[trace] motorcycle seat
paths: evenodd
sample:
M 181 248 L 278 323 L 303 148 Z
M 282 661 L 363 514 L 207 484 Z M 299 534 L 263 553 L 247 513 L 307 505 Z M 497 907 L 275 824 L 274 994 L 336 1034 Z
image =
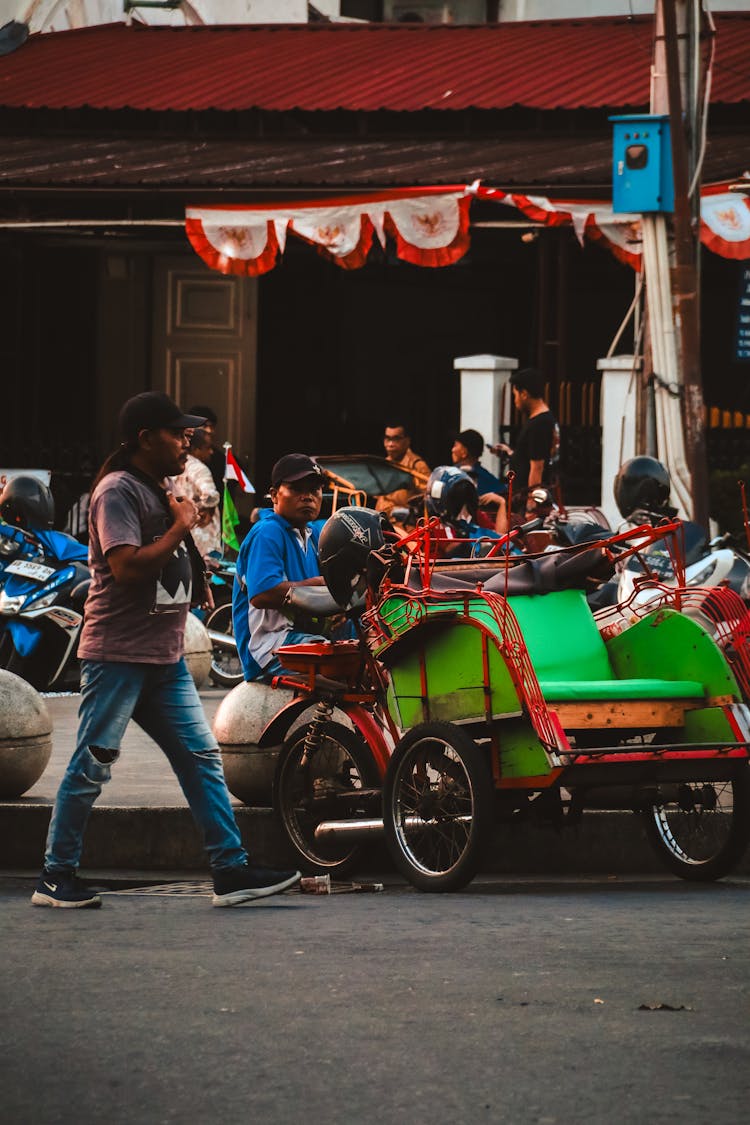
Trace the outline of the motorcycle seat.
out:
M 574 553 L 558 552 L 543 555 L 538 558 L 523 559 L 510 565 L 506 571 L 505 564 L 498 561 L 479 563 L 469 559 L 465 564 L 455 563 L 450 567 L 436 566 L 431 575 L 430 588 L 438 592 L 476 588 L 479 583 L 488 592 L 514 597 L 549 593 L 562 590 L 586 590 L 592 578 L 598 581 L 610 576 L 614 568 L 600 548 L 596 547 Z M 407 585 L 412 590 L 420 589 L 422 585 L 419 573 L 415 568 L 411 573 Z
M 91 581 L 90 577 L 87 577 L 74 586 L 70 591 L 69 597 L 71 602 L 78 607 L 82 607 L 86 600 L 88 593 Z

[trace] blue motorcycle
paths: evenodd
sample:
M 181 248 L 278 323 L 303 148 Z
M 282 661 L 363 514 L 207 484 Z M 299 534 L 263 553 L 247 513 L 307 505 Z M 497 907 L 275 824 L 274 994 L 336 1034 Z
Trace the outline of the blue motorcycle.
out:
M 90 581 L 86 548 L 66 533 L 53 530 L 28 530 L 0 522 L 0 667 L 19 675 L 39 690 L 46 690 L 77 681 L 76 649 L 83 620 L 83 608 Z

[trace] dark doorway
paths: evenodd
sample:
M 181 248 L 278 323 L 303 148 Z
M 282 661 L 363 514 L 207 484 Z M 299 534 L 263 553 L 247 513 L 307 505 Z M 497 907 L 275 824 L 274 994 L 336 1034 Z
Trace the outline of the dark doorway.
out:
M 298 450 L 320 453 L 382 452 L 382 428 L 389 414 L 405 414 L 411 427 L 413 447 L 433 465 L 449 461 L 452 436 L 459 422 L 459 378 L 453 367 L 454 357 L 484 353 L 517 356 L 528 363 L 531 348 L 535 277 L 534 254 L 520 254 L 493 232 L 477 231 L 469 254 L 455 266 L 429 270 L 375 255 L 362 270 L 348 272 L 315 256 L 308 248 L 289 245 L 283 265 L 261 279 L 259 300 L 258 451 L 259 480 L 266 481 L 272 462 L 285 451 Z

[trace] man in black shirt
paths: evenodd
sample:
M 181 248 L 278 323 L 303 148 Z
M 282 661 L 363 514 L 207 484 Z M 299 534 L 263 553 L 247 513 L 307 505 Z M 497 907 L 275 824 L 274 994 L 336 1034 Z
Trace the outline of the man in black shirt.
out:
M 544 378 L 540 372 L 532 368 L 526 368 L 512 374 L 510 382 L 513 394 L 514 405 L 524 420 L 514 450 L 501 443 L 494 447 L 495 451 L 504 453 L 510 457 L 510 467 L 515 474 L 515 490 L 517 495 L 539 485 L 549 485 L 554 483 L 559 455 L 560 439 L 559 426 L 544 398 Z

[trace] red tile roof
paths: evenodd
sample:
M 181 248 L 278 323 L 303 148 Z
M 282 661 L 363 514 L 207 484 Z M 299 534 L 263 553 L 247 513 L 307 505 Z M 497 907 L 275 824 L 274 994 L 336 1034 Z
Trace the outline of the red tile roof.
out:
M 24 46 L 0 59 L 0 107 L 168 110 L 388 110 L 395 111 L 481 109 L 502 109 L 517 105 L 541 109 L 568 108 L 646 107 L 652 44 L 652 19 L 625 17 L 473 26 L 342 25 L 167 27 L 116 24 L 31 36 Z M 712 97 L 714 104 L 750 101 L 750 12 L 715 16 L 718 30 Z

